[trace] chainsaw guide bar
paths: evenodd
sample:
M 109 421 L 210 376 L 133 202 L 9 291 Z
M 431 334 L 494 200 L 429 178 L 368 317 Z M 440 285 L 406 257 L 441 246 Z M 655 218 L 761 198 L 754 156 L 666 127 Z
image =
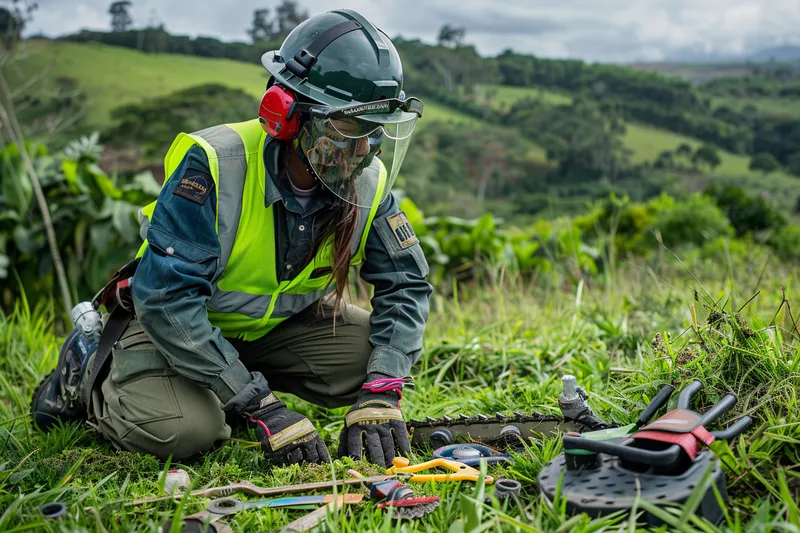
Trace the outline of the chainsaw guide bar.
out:
M 424 421 L 410 420 L 407 424 L 412 446 L 421 447 L 429 445 L 435 448 L 452 444 L 459 441 L 491 443 L 504 442 L 508 444 L 534 436 L 553 435 L 570 432 L 579 432 L 586 427 L 574 421 L 553 415 L 527 414 L 516 412 L 513 417 L 498 413 L 493 417 L 482 415 L 468 417 L 463 415 L 457 418 L 445 417 L 438 419 L 428 418 Z

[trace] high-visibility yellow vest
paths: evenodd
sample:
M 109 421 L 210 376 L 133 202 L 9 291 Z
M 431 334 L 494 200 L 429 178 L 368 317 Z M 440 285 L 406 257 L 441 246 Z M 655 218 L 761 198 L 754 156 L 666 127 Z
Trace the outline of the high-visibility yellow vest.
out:
M 275 208 L 264 206 L 266 173 L 263 154 L 267 135 L 256 119 L 244 122 L 219 125 L 190 134 L 181 133 L 174 140 L 165 158 L 165 184 L 191 147 L 196 145 L 205 150 L 216 189 L 216 228 L 221 248 L 220 261 L 220 274 L 215 278 L 213 294 L 207 304 L 209 320 L 224 336 L 250 340 L 259 338 L 283 321 L 297 313 L 334 289 L 331 279 L 333 240 L 329 239 L 302 271 L 291 280 L 278 281 L 274 224 Z M 351 247 L 351 266 L 364 262 L 367 236 L 378 208 L 386 180 L 386 169 L 376 157 L 359 179 L 358 192 L 359 203 L 370 207 L 358 207 L 358 223 L 353 235 Z M 140 216 L 145 236 L 157 202 L 155 201 L 141 209 Z M 149 244 L 146 239 L 136 255 L 141 258 Z

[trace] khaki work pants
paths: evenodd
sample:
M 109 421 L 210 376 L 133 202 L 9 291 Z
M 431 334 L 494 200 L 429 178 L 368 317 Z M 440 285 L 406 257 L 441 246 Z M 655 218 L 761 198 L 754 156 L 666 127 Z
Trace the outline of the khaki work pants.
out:
M 138 321 L 134 318 L 121 338 L 118 347 L 112 351 L 110 370 L 103 382 L 92 391 L 89 408 L 89 418 L 118 449 L 148 453 L 164 459 L 171 454 L 177 460 L 208 451 L 218 442 L 229 438 L 232 431 L 217 397 L 211 392 L 176 374 L 162 354 L 148 338 Z M 250 371 L 261 371 L 274 391 L 291 393 L 307 401 L 330 408 L 353 405 L 366 378 L 366 368 L 371 354 L 369 312 L 349 304 L 341 308 L 333 334 L 332 303 L 320 308 L 316 303 L 303 312 L 287 320 L 260 339 L 250 342 L 229 340 L 239 352 L 241 360 Z

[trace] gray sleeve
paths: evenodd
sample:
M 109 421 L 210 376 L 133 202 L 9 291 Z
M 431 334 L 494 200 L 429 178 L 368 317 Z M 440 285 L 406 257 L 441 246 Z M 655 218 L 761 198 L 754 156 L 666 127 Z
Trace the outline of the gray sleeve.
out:
M 406 377 L 421 353 L 423 336 L 428 318 L 432 287 L 425 279 L 430 271 L 423 250 L 401 210 L 395 197 L 390 194 L 380 207 L 374 219 L 367 238 L 365 253 L 366 257 L 360 272 L 361 278 L 374 286 L 372 304 L 370 341 L 374 348 L 367 368 L 368 373 L 379 373 L 394 377 Z

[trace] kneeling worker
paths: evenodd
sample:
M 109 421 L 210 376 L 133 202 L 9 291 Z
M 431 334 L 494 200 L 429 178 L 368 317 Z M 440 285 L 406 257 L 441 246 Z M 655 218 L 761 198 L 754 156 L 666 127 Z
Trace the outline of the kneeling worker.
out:
M 135 259 L 119 272 L 93 304 L 114 308 L 98 339 L 77 328 L 66 338 L 55 371 L 40 384 L 32 400 L 33 421 L 45 431 L 59 420 L 87 420 L 118 448 L 180 459 L 210 450 L 216 442 L 230 437 L 233 420 L 247 421 L 254 429 L 270 464 L 329 461 L 329 454 L 312 421 L 287 407 L 277 393 L 286 392 L 327 408 L 349 406 L 339 444 L 339 453 L 389 467 L 397 452 L 409 452 L 409 440 L 400 406 L 403 386 L 410 382 L 409 371 L 420 354 L 432 288 L 426 280 L 429 268 L 416 235 L 391 192 L 423 105 L 418 99 L 404 97 L 401 59 L 389 38 L 361 15 L 351 10 L 336 10 L 308 19 L 292 31 L 278 51 L 268 52 L 261 59 L 271 76 L 256 119 L 178 135 L 165 158 L 166 179 L 157 200 L 141 210 L 143 244 Z M 360 264 L 360 276 L 374 287 L 371 313 L 342 301 L 350 268 Z

